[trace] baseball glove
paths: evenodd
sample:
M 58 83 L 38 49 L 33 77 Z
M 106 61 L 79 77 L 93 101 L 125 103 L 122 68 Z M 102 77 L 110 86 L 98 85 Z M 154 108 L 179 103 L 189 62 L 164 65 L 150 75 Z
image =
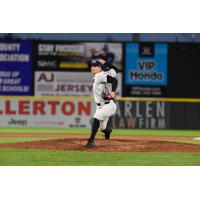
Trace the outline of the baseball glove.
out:
M 102 99 L 107 100 L 107 101 L 114 100 L 114 99 L 110 93 L 111 92 L 103 92 L 101 95 Z

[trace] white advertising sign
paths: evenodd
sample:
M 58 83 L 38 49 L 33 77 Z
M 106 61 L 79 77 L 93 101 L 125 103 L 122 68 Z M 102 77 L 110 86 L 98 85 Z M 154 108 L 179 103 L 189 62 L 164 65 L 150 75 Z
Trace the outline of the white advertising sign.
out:
M 93 79 L 93 75 L 89 72 L 57 72 L 37 71 L 39 72 L 35 72 L 35 96 L 89 96 L 93 96 L 93 91 L 92 87 Z M 122 80 L 121 78 L 122 76 L 120 72 L 117 77 L 118 81 L 118 86 L 117 93 L 116 91 L 117 96 L 121 96 L 122 94 Z
M 78 100 L 57 100 L 23 99 L 0 99 L 0 127 L 38 127 L 71 128 L 76 127 L 91 128 L 91 120 L 93 116 L 96 105 L 93 101 L 85 100 L 84 101 Z

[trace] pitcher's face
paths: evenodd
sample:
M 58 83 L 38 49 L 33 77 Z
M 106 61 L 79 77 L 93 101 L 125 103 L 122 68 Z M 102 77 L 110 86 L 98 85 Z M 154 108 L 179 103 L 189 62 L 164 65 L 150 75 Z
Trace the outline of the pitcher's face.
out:
M 102 71 L 101 67 L 93 66 L 91 68 L 91 72 L 94 74 L 96 74 Z

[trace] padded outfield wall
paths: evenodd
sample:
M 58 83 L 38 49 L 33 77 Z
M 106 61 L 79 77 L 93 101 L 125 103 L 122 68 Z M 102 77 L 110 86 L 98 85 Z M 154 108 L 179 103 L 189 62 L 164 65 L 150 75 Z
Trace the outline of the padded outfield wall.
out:
M 52 128 L 90 128 L 96 106 L 92 98 L 84 97 L 19 97 L 0 97 L 0 113 L 1 117 L 0 122 L 0 127 L 13 127 Z M 200 117 L 200 100 L 195 99 L 193 100 L 181 99 L 172 99 L 154 99 L 120 98 L 116 102 L 118 108 L 116 113 L 113 117 L 112 124 L 113 122 L 113 128 L 140 129 L 200 129 L 200 125 L 199 121 Z
M 200 71 L 199 65 L 200 63 L 200 43 L 157 43 L 147 42 L 143 43 L 121 42 L 91 42 L 35 41 L 0 40 L 0 113 L 1 117 L 0 124 L 1 127 L 55 127 L 60 128 L 77 127 L 90 128 L 93 114 L 95 110 L 95 105 L 92 99 L 87 97 L 92 97 L 92 76 L 86 61 L 94 53 L 99 55 L 103 55 L 103 49 L 107 47 L 113 56 L 113 63 L 120 67 L 120 71 L 118 75 L 119 85 L 117 93 L 117 97 L 133 97 L 131 98 L 122 98 L 117 100 L 118 109 L 116 114 L 113 118 L 113 128 L 119 128 L 160 129 L 200 129 L 200 111 L 199 104 L 200 92 L 198 88 L 200 81 L 199 77 Z M 76 96 L 74 99 L 69 96 Z M 156 98 L 154 99 L 143 99 L 146 98 Z

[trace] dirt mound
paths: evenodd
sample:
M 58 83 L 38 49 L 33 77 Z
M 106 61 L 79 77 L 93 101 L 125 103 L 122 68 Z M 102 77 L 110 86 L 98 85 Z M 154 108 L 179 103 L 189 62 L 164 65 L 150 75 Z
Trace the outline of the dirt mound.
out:
M 1 137 L 6 138 L 47 138 L 51 139 L 72 138 L 78 138 L 82 139 L 84 138 L 88 138 L 89 135 L 87 134 L 49 134 L 39 133 L 35 134 L 27 133 L 0 133 L 0 139 Z M 191 140 L 194 138 L 190 136 L 162 136 L 164 135 L 158 136 L 150 136 L 132 135 L 114 135 L 113 133 L 112 138 L 113 139 L 120 139 L 139 140 L 160 140 Z M 96 138 L 102 139 L 103 138 L 101 134 L 97 134 Z
M 137 140 L 117 139 L 107 140 L 101 139 L 97 139 L 95 142 L 96 147 L 89 149 L 85 148 L 84 146 L 86 142 L 86 139 L 76 138 L 67 138 L 65 139 L 57 139 L 45 140 L 29 142 L 24 142 L 5 144 L 0 144 L 0 148 L 9 148 L 26 149 L 49 150 L 75 151 L 80 151 L 103 152 L 200 152 L 200 145 L 196 145 L 183 143 L 174 142 L 142 140 Z

